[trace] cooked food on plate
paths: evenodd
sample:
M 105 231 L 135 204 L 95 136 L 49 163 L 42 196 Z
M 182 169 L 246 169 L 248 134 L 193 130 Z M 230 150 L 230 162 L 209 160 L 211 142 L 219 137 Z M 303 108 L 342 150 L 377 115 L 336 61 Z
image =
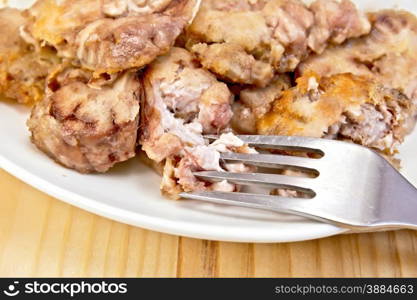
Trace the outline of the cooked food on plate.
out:
M 386 10 L 367 13 L 359 10 L 350 0 L 316 0 L 307 5 L 299 0 L 38 0 L 25 11 L 9 8 L 0 9 L 0 95 L 32 106 L 28 124 L 33 144 L 59 164 L 83 173 L 104 172 L 138 154 L 161 174 L 161 192 L 168 197 L 178 199 L 181 192 L 212 190 L 232 192 L 242 189 L 238 185 L 225 181 L 212 183 L 193 175 L 194 171 L 254 172 L 253 166 L 223 161 L 220 157 L 223 152 L 257 153 L 240 139 L 237 134 L 305 136 L 344 140 L 377 150 L 396 166 L 397 147 L 413 128 L 417 118 L 417 18 L 410 13 L 398 10 Z M 272 194 L 291 195 L 290 191 L 278 190 Z M 301 175 L 285 171 L 287 175 Z
M 398 11 L 388 10 L 369 14 L 369 18 L 372 24 L 372 29 L 369 34 L 360 38 L 351 40 L 341 46 L 331 47 L 326 50 L 320 55 L 313 55 L 300 65 L 297 71 L 300 75 L 305 72 L 313 71 L 320 75 L 328 75 L 343 73 L 350 73 L 371 78 L 380 82 L 386 86 L 401 90 L 404 93 L 410 98 L 414 115 L 417 114 L 417 69 L 414 67 L 417 62 L 417 20 L 415 16 L 410 13 L 403 11 Z M 409 131 L 414 127 L 414 118 L 408 118 Z
M 330 44 L 340 44 L 349 38 L 358 37 L 368 33 L 370 29 L 370 23 L 364 14 L 358 10 L 349 0 L 344 0 L 340 2 L 333 0 L 318 0 L 309 6 L 298 0 L 254 0 L 234 0 L 230 1 L 216 0 L 202 1 L 202 6 L 193 23 L 187 30 L 188 41 L 187 46 L 192 52 L 196 53 L 202 65 L 222 78 L 228 81 L 244 84 L 251 84 L 263 87 L 269 83 L 276 72 L 282 73 L 293 71 L 299 63 L 311 53 L 320 53 Z

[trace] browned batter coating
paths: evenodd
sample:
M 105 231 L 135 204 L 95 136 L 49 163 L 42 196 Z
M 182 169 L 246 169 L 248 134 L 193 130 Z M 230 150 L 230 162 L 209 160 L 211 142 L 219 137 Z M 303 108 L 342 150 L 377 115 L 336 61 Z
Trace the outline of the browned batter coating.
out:
M 407 132 L 404 126 L 412 112 L 409 99 L 398 90 L 387 88 L 382 85 L 364 77 L 347 74 L 340 74 L 329 77 L 321 77 L 313 73 L 307 73 L 297 80 L 297 86 L 283 92 L 279 91 L 268 112 L 257 118 L 256 123 L 257 133 L 265 135 L 288 135 L 332 138 L 351 141 L 380 151 L 385 154 L 393 155 L 398 145 L 402 142 Z
M 316 55 L 312 56 L 299 66 L 298 71 L 299 74 L 312 71 L 320 75 L 327 76 L 334 74 L 349 72 L 353 74 L 367 77 L 380 82 L 386 86 L 401 90 L 404 93 L 410 98 L 413 111 L 413 115 L 417 115 L 417 68 L 413 67 L 417 64 L 417 18 L 408 12 L 400 11 L 386 10 L 370 14 L 370 19 L 372 23 L 372 29 L 369 35 L 349 41 L 343 45 L 329 48 L 320 55 Z M 409 131 L 413 128 L 415 121 L 414 117 L 410 117 L 407 125 Z
M 198 7 L 198 0 L 173 0 L 169 1 L 153 0 L 144 1 L 130 0 L 105 1 L 101 0 L 38 0 L 30 10 L 31 22 L 27 28 L 28 32 L 42 45 L 50 45 L 57 49 L 59 56 L 73 59 L 75 63 L 98 74 L 105 73 L 114 73 L 131 68 L 140 68 L 151 62 L 158 56 L 167 52 L 190 20 Z

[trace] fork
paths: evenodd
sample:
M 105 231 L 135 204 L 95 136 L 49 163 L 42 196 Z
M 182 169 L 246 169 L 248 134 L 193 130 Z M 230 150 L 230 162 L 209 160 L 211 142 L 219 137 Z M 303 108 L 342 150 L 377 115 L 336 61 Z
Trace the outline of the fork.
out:
M 298 215 L 358 231 L 371 231 L 406 228 L 417 229 L 417 189 L 409 182 L 379 154 L 369 148 L 346 142 L 324 139 L 301 137 L 244 135 L 238 137 L 250 146 L 263 149 L 277 149 L 287 151 L 298 151 L 316 154 L 320 158 L 314 158 L 273 154 L 256 154 L 222 153 L 221 158 L 226 162 L 241 162 L 245 164 L 270 168 L 285 169 L 313 173 L 316 177 L 300 177 L 277 174 L 253 173 L 236 173 L 212 171 L 194 172 L 195 177 L 212 182 L 227 180 L 228 182 L 244 185 L 258 185 L 282 189 L 289 189 L 303 193 L 304 197 L 285 197 L 252 193 L 207 191 L 186 193 L 180 194 L 183 198 L 280 212 Z M 205 136 L 209 139 L 216 139 L 218 136 Z

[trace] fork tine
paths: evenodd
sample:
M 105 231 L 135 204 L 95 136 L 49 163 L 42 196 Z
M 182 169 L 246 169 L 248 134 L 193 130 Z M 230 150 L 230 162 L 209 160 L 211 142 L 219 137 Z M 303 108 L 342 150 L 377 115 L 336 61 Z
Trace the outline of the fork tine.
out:
M 250 135 L 238 135 L 237 137 L 247 144 L 251 146 L 262 148 L 276 149 L 287 150 L 296 150 L 310 152 L 319 154 L 323 156 L 324 152 L 320 149 L 325 145 L 329 143 L 334 143 L 335 141 L 323 139 L 311 138 L 307 137 L 289 136 L 272 136 Z M 205 135 L 204 137 L 210 140 L 215 140 L 220 137 L 216 135 Z
M 219 181 L 226 180 L 233 183 L 247 185 L 253 184 L 277 188 L 291 189 L 294 190 L 313 195 L 314 197 L 313 184 L 314 178 L 310 178 L 290 176 L 280 175 L 274 174 L 252 173 L 235 173 L 212 171 L 204 171 L 202 172 L 195 172 L 193 173 L 195 176 L 205 180 L 212 181 Z
M 235 153 L 231 152 L 229 153 L 221 153 L 221 158 L 227 161 L 242 162 L 246 164 L 270 168 L 276 168 L 281 169 L 286 168 L 296 170 L 306 171 L 311 172 L 318 173 L 318 168 L 320 165 L 320 160 L 302 157 L 290 156 L 286 155 L 266 154 L 255 154 Z
M 179 195 L 183 198 L 221 204 L 240 206 L 268 210 L 272 210 L 278 212 L 290 213 L 309 217 L 313 217 L 309 214 L 306 211 L 310 205 L 309 204 L 310 199 L 289 198 L 277 196 L 253 194 L 230 192 L 219 192 L 215 191 L 209 192 L 206 191 L 202 192 L 182 193 Z

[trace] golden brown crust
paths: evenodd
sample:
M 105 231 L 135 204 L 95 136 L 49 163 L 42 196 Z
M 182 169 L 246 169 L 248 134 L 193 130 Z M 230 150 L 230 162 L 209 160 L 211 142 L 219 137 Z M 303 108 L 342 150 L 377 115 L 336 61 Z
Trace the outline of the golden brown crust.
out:
M 298 135 L 305 136 L 321 137 L 331 125 L 339 121 L 341 115 L 347 106 L 357 106 L 366 102 L 368 98 L 367 91 L 367 87 L 364 81 L 356 79 L 346 74 L 329 79 L 324 79 L 322 83 L 320 78 L 313 74 L 308 74 L 297 79 L 297 87 L 283 92 L 281 96 L 273 102 L 271 111 L 264 115 L 264 117 L 258 121 L 257 127 L 260 134 Z M 308 89 L 308 81 L 316 82 L 320 82 L 318 89 Z M 320 95 L 320 88 L 326 92 Z
M 397 145 L 402 142 L 405 135 L 404 127 L 405 121 L 409 119 L 411 112 L 409 99 L 398 91 L 386 88 L 365 77 L 356 76 L 349 74 L 341 74 L 321 78 L 313 73 L 307 73 L 297 80 L 297 86 L 285 91 L 275 99 L 269 112 L 257 120 L 257 130 L 258 134 L 275 135 L 289 135 L 333 138 L 350 140 L 368 147 L 374 148 L 386 154 L 393 154 Z
M 314 55 L 309 58 L 299 66 L 297 73 L 302 74 L 306 72 L 313 71 L 319 75 L 328 76 L 336 74 L 349 72 L 353 74 L 367 77 L 380 82 L 385 86 L 401 90 L 410 98 L 414 115 L 417 115 L 417 69 L 411 66 L 417 65 L 417 18 L 410 13 L 404 11 L 384 10 L 369 15 L 372 25 L 371 33 L 361 38 L 349 41 L 343 45 L 329 48 L 320 55 Z M 411 117 L 407 126 L 410 132 L 414 126 L 415 119 Z

